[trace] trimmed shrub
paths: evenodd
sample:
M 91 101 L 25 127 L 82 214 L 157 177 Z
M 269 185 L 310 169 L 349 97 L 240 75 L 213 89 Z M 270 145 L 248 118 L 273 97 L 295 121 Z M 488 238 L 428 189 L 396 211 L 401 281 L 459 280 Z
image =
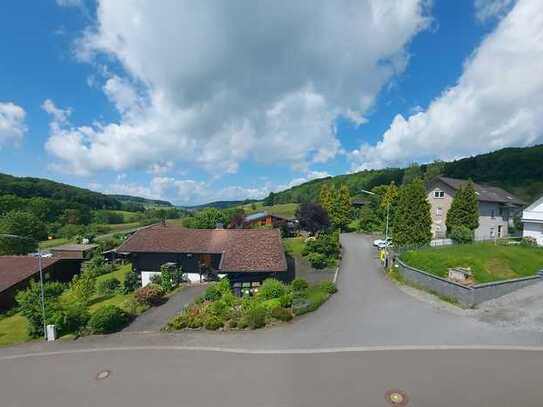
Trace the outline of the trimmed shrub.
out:
M 145 311 L 149 308 L 149 305 L 145 304 L 141 304 L 137 302 L 135 298 L 131 297 L 130 297 L 125 300 L 119 305 L 121 309 L 125 310 L 128 314 L 132 316 L 136 316 L 139 315 Z
M 28 320 L 28 329 L 30 337 L 38 337 L 43 335 L 43 325 L 41 301 L 41 286 L 32 280 L 28 288 L 19 291 L 16 295 L 16 300 L 18 304 L 18 308 L 23 316 Z M 58 298 L 66 288 L 66 285 L 56 282 L 46 282 L 44 285 L 44 292 L 46 316 L 46 324 L 55 323 L 54 318 L 57 310 L 59 309 Z
M 201 297 L 203 301 L 216 301 L 220 299 L 221 297 L 221 292 L 219 288 L 218 284 L 214 284 L 207 287 L 205 291 Z
M 115 293 L 120 287 L 120 282 L 117 278 L 113 277 L 101 280 L 99 280 L 96 284 L 96 289 L 98 294 L 103 295 L 109 295 Z
M 131 270 L 126 274 L 125 279 L 123 283 L 123 286 L 125 293 L 132 292 L 141 287 L 141 280 L 139 276 L 135 271 Z
M 280 281 L 272 278 L 267 278 L 262 284 L 258 292 L 258 297 L 264 300 L 267 300 L 275 298 L 279 298 L 285 294 L 288 288 Z
M 143 304 L 150 305 L 152 306 L 161 304 L 164 300 L 164 294 L 165 296 L 164 290 L 160 286 L 153 284 L 149 284 L 148 286 L 142 287 L 135 291 L 134 297 L 138 303 Z
M 293 291 L 303 291 L 308 288 L 309 285 L 306 280 L 305 280 L 301 278 L 297 278 L 292 281 L 291 286 Z
M 281 300 L 278 298 L 274 298 L 262 302 L 262 307 L 263 305 L 270 314 L 274 309 L 279 308 L 281 308 Z
M 201 328 L 204 324 L 206 318 L 206 314 L 207 304 L 193 304 L 188 306 L 187 306 L 181 314 L 179 314 L 169 321 L 166 327 L 167 330 L 178 330 L 188 328 L 194 329 Z
M 174 275 L 172 271 L 169 266 L 165 265 L 164 264 L 161 268 L 160 281 L 159 286 L 160 284 L 165 292 L 169 292 L 173 290 L 174 286 L 174 282 L 173 281 Z
M 214 315 L 211 315 L 206 317 L 204 323 L 204 327 L 209 330 L 216 330 L 223 327 L 224 325 L 224 320 L 219 317 Z
M 248 310 L 243 317 L 246 319 L 247 325 L 250 329 L 256 329 L 264 327 L 266 324 L 266 319 L 267 311 L 265 307 L 258 303 L 256 306 Z
M 454 227 L 451 231 L 450 235 L 450 238 L 455 242 L 461 244 L 469 243 L 473 241 L 473 231 L 468 228 L 468 227 L 462 225 Z
M 243 299 L 240 307 L 241 315 L 239 325 L 240 328 L 244 328 L 248 327 L 251 329 L 256 329 L 265 326 L 266 322 L 267 310 L 265 306 L 264 306 L 253 298 L 248 297 Z
M 337 292 L 337 287 L 335 283 L 331 281 L 327 280 L 324 280 L 326 281 L 322 281 L 319 285 L 319 288 L 329 294 L 333 294 Z
M 152 274 L 149 280 L 150 280 L 150 283 L 153 284 L 162 286 L 162 275 L 160 274 Z
M 291 311 L 287 309 L 281 307 L 277 307 L 279 308 L 274 308 L 271 313 L 271 317 L 278 320 L 283 321 L 289 321 L 293 319 L 293 315 Z
M 88 324 L 90 329 L 94 333 L 109 333 L 117 331 L 126 325 L 129 321 L 129 317 L 127 313 L 117 306 L 109 304 L 111 305 L 105 305 L 97 309 L 91 316 Z
M 326 256 L 325 255 L 320 253 L 312 252 L 313 253 L 309 253 L 306 257 L 309 262 L 310 262 L 311 266 L 315 268 L 316 269 L 323 269 L 328 265 L 328 261 Z
M 290 307 L 292 304 L 293 299 L 294 297 L 294 293 L 290 291 L 286 293 L 279 299 L 280 301 L 281 307 L 286 308 Z
M 90 318 L 90 314 L 86 306 L 78 302 L 69 302 L 62 305 L 54 314 L 54 324 L 56 325 L 58 332 L 62 335 L 70 333 L 74 333 L 79 334 L 86 326 Z

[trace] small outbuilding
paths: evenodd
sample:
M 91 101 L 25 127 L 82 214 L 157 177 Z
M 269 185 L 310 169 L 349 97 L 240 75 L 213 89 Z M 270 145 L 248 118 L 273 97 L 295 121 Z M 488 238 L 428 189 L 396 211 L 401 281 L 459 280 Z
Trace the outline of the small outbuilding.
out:
M 90 259 L 97 249 L 99 245 L 95 244 L 90 244 L 67 244 L 55 247 L 50 249 L 54 256 L 73 259 L 86 260 Z

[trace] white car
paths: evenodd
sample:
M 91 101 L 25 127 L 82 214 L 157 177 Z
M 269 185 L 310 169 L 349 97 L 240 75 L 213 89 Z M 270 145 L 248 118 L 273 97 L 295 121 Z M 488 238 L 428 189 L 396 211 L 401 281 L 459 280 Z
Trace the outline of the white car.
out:
M 373 242 L 373 246 L 379 248 L 377 249 L 382 249 L 387 247 L 391 247 L 392 246 L 392 242 L 391 239 L 378 239 Z

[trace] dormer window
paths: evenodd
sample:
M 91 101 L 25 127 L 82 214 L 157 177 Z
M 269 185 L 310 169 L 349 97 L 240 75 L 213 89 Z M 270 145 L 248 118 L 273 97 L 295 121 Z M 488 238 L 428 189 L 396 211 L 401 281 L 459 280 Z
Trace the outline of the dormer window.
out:
M 444 191 L 438 190 L 434 190 L 434 198 L 444 198 Z

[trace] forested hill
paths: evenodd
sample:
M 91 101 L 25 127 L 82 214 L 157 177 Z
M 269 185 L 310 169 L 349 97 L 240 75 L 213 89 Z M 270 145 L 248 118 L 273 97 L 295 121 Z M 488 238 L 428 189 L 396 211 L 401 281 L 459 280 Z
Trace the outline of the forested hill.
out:
M 499 186 L 513 193 L 528 203 L 534 200 L 543 194 L 543 144 L 534 147 L 516 148 L 506 148 L 493 152 L 479 155 L 450 162 L 438 162 L 427 165 L 413 166 L 406 168 L 389 168 L 381 170 L 367 170 L 350 174 L 314 180 L 274 194 L 274 203 L 305 202 L 316 200 L 323 183 L 330 182 L 336 185 L 343 183 L 347 184 L 352 194 L 357 195 L 361 189 L 369 190 L 375 186 L 395 182 L 400 185 L 405 177 L 423 176 L 427 179 L 439 174 L 457 178 L 466 179 L 470 178 L 476 182 Z
M 17 177 L 5 174 L 0 174 L 0 196 L 5 195 L 14 195 L 18 197 L 27 199 L 41 197 L 78 205 L 84 205 L 92 209 L 120 209 L 122 205 L 119 201 L 112 197 L 86 189 L 73 186 L 44 179 L 28 177 Z
M 199 205 L 187 206 L 183 207 L 184 209 L 191 210 L 196 210 L 204 208 L 208 208 L 227 209 L 229 208 L 252 203 L 258 201 L 253 199 L 242 200 L 222 201 L 215 201 Z
M 497 151 L 458 160 L 446 164 L 444 174 L 454 178 L 470 178 L 477 182 L 499 186 L 515 194 L 527 202 L 531 202 L 543 194 L 543 144 L 534 147 L 518 148 L 506 148 Z
M 126 195 L 117 195 L 113 194 L 108 196 L 115 199 L 123 204 L 133 204 L 145 207 L 145 208 L 158 207 L 173 207 L 172 203 L 168 201 L 160 200 L 149 199 L 145 198 Z

